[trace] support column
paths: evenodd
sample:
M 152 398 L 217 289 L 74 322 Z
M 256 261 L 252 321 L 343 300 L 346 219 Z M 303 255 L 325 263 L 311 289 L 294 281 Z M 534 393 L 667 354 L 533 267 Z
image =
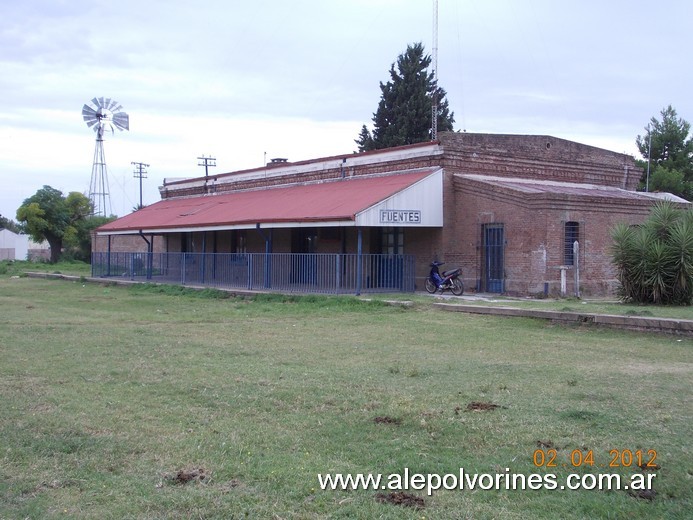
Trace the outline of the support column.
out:
M 151 280 L 152 279 L 153 269 L 154 240 L 155 240 L 153 233 L 150 236 L 150 244 L 148 258 L 148 264 L 147 279 Z

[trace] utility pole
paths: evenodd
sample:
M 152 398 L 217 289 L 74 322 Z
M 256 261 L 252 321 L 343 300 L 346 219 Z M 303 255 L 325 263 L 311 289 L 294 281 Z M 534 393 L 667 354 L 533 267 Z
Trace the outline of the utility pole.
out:
M 438 107 L 438 85 L 437 87 L 438 74 L 438 0 L 433 0 L 433 40 L 432 57 L 434 89 L 432 97 L 432 106 L 431 139 L 433 141 L 437 140 L 437 129 Z
M 647 166 L 646 183 L 646 187 L 645 191 L 649 193 L 650 164 L 651 162 L 651 148 L 652 134 L 650 128 L 650 124 L 648 124 L 648 161 Z
M 198 163 L 198 166 L 204 166 L 205 168 L 205 177 L 208 177 L 208 168 L 211 167 L 216 167 L 216 158 L 211 157 L 207 157 L 203 156 L 196 158 L 201 161 L 203 161 Z
M 143 209 L 143 194 L 142 179 L 147 177 L 147 173 L 146 169 L 151 165 L 140 162 L 131 162 L 132 165 L 135 166 L 134 177 L 139 179 L 139 204 L 138 209 Z

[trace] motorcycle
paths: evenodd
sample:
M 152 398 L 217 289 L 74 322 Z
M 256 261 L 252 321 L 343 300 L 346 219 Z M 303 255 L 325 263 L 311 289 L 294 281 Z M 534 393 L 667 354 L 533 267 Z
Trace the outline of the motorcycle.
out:
M 441 275 L 438 268 L 445 263 L 443 262 L 434 261 L 430 265 L 431 269 L 429 275 L 425 281 L 425 288 L 428 293 L 434 294 L 439 288 L 442 292 L 449 289 L 454 295 L 458 296 L 462 295 L 464 291 L 464 287 L 463 282 L 458 278 L 461 274 L 461 268 L 445 271 Z

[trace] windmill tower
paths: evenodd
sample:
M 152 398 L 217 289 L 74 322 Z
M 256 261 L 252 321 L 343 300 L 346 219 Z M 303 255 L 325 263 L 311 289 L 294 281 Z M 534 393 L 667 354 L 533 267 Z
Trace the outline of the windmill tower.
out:
M 114 134 L 114 129 L 123 130 L 129 130 L 129 115 L 122 111 L 122 106 L 114 100 L 107 98 L 92 98 L 93 107 L 87 104 L 83 105 L 82 115 L 89 128 L 93 128 L 96 133 L 96 143 L 89 192 L 89 198 L 93 205 L 94 215 L 110 216 L 112 212 L 106 164 L 103 145 L 104 132 L 109 130 Z

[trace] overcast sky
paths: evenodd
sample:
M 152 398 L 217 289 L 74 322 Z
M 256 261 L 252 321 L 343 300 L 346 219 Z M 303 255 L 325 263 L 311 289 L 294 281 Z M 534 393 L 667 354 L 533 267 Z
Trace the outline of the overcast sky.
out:
M 284 157 L 294 161 L 353 152 L 361 124 L 370 123 L 380 97 L 379 81 L 387 81 L 389 67 L 410 43 L 420 42 L 432 53 L 433 0 L 265 0 L 241 1 L 123 0 L 2 0 L 0 14 L 0 214 L 13 219 L 22 202 L 45 184 L 67 192 L 88 192 L 96 137 L 81 118 L 82 106 L 96 96 L 119 100 L 130 117 L 130 131 L 106 136 L 105 148 L 113 210 L 122 217 L 140 200 L 131 161 L 150 163 L 144 186 L 144 204 L 156 202 L 164 178 L 204 175 L 196 157 L 210 154 L 218 160 L 211 174 L 263 166 L 265 158 Z M 693 73 L 690 57 L 693 28 L 693 3 L 689 0 L 572 0 L 439 0 L 439 84 L 446 89 L 458 131 L 551 135 L 638 156 L 634 142 L 652 117 L 671 103 L 682 118 L 693 122 Z

